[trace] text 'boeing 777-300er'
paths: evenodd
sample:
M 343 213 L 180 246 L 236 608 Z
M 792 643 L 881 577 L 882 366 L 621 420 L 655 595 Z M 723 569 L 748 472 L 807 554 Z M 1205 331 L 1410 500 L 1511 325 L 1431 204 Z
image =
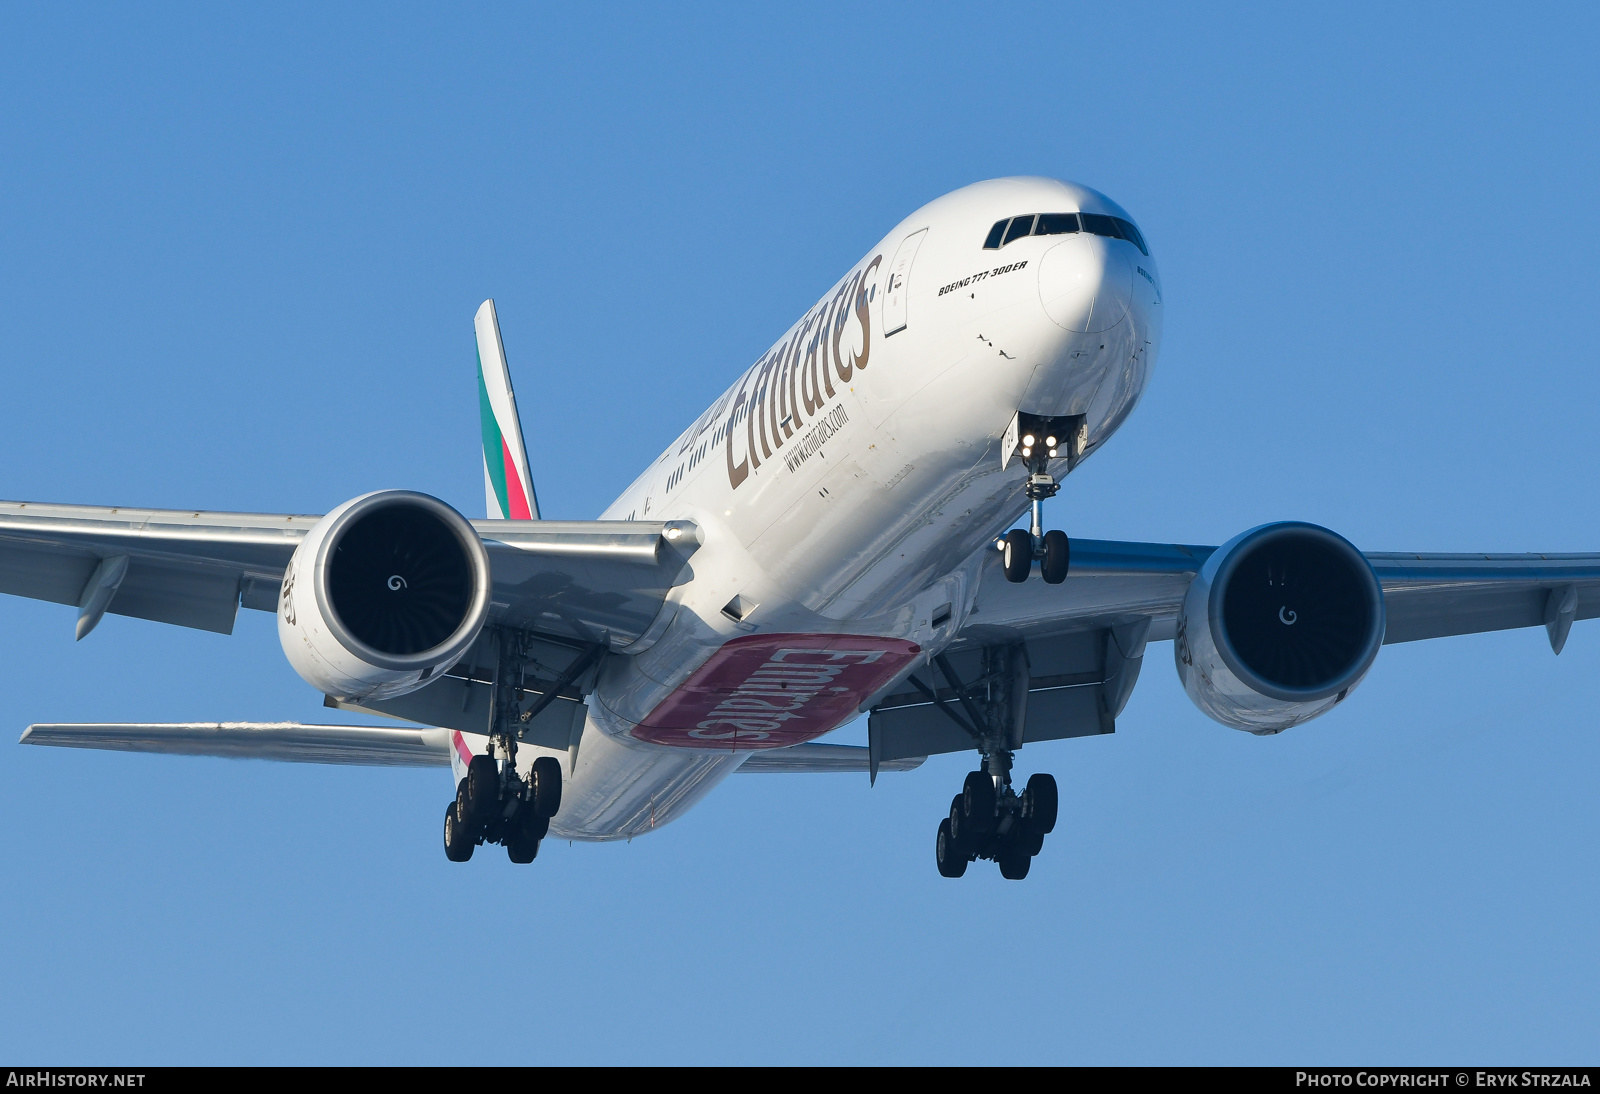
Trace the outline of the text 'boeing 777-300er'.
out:
M 922 207 L 887 234 L 681 434 L 596 521 L 540 520 L 494 306 L 486 301 L 475 318 L 488 520 L 470 520 L 431 495 L 389 489 L 355 498 L 322 517 L 0 503 L 0 591 L 77 606 L 80 639 L 108 612 L 228 633 L 240 607 L 275 612 L 284 655 L 329 707 L 401 720 L 387 727 L 279 723 L 33 724 L 23 743 L 353 764 L 450 766 L 455 790 L 444 817 L 445 854 L 464 862 L 481 843 L 503 843 L 513 862 L 531 862 L 546 834 L 573 840 L 631 839 L 676 818 L 733 772 L 905 771 L 932 754 L 974 750 L 980 759 L 937 828 L 936 866 L 952 878 L 980 858 L 1021 879 L 1056 822 L 1057 786 L 1049 774 L 1012 782 L 1015 752 L 1036 742 L 1111 732 L 1133 689 L 1149 642 L 1172 641 L 1177 672 L 1194 703 L 1226 727 L 1272 735 L 1332 710 L 1361 682 L 1384 643 L 1543 624 L 1558 654 L 1575 619 L 1600 615 L 1600 555 L 1366 554 L 1332 531 L 1296 521 L 1253 527 L 1219 547 L 1083 540 L 1041 527 L 1041 504 L 1133 411 L 1158 356 L 1163 318 L 1162 284 L 1146 240 L 1125 210 L 1092 189 L 1037 177 L 972 184 Z M 812 743 L 866 711 L 867 747 Z M 1031 507 L 1031 529 L 1011 527 Z

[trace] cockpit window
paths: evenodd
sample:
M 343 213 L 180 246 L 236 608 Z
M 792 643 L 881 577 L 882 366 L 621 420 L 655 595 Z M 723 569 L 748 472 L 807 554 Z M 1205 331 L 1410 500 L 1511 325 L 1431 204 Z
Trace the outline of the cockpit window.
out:
M 997 249 L 1029 234 L 1042 236 L 1074 233 L 1082 231 L 1109 238 L 1127 240 L 1148 257 L 1149 252 L 1146 244 L 1137 228 L 1125 219 L 1102 214 L 1082 213 L 1055 213 L 1019 216 L 995 222 L 984 242 L 984 249 Z
M 1035 217 L 1032 215 L 1013 217 L 1004 239 L 1004 243 L 1008 243 L 1031 233 Z
M 1121 231 L 1123 238 L 1132 243 L 1145 255 L 1149 254 L 1146 244 L 1137 228 L 1131 223 L 1120 218 L 1113 218 Z
M 1138 247 L 1142 253 L 1148 255 L 1148 251 L 1140 234 L 1132 224 L 1124 219 L 1105 215 L 1084 213 L 1082 217 L 1086 230 L 1098 235 L 1114 238 L 1122 238 Z
M 1106 215 L 1083 213 L 1082 218 L 1086 231 L 1099 235 L 1111 238 L 1121 238 L 1121 233 L 1116 224 L 1116 218 Z
M 1080 231 L 1079 219 L 1077 213 L 1040 214 L 1034 233 L 1036 235 L 1050 235 L 1076 233 Z

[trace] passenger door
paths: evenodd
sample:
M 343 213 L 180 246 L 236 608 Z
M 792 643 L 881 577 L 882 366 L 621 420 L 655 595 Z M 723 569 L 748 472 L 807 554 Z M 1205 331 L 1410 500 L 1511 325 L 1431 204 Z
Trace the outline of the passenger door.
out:
M 927 233 L 926 227 L 907 237 L 900 246 L 890 266 L 883 307 L 883 329 L 886 337 L 905 329 L 907 325 L 907 303 L 909 275 L 918 251 Z

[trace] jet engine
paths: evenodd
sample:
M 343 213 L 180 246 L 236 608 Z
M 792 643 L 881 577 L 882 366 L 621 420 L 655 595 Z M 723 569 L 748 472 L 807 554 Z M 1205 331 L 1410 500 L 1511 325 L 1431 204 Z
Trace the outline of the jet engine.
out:
M 1316 718 L 1344 699 L 1368 672 L 1386 631 L 1382 587 L 1364 556 L 1341 536 L 1312 524 L 1287 522 L 1260 526 L 1236 537 L 1213 552 L 1191 583 L 1179 613 L 1174 647 L 1178 673 L 1190 698 L 1206 714 L 1225 725 L 1258 734 L 1272 734 Z
M 288 660 L 303 679 L 326 694 L 344 700 L 385 699 L 414 691 L 454 665 L 477 639 L 488 613 L 492 583 L 486 548 L 469 522 L 445 502 L 418 492 L 391 490 L 368 494 L 341 505 L 314 525 L 297 549 L 285 574 L 278 605 L 278 634 Z

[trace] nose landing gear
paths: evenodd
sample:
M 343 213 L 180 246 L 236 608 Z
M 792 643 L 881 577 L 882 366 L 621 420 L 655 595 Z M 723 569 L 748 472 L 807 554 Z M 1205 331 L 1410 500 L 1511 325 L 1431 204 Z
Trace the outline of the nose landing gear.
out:
M 1004 556 L 1004 572 L 1009 581 L 1019 584 L 1026 581 L 1036 560 L 1040 563 L 1041 576 L 1046 583 L 1059 584 L 1067 577 L 1070 560 L 1070 543 L 1065 533 L 1058 530 L 1042 531 L 1042 503 L 1059 492 L 1059 483 L 1050 470 L 1051 459 L 1067 459 L 1069 472 L 1081 456 L 1087 439 L 1086 421 L 1083 415 L 1049 417 L 1019 412 L 1013 420 L 1002 443 L 1002 469 L 1016 454 L 1028 472 L 1026 494 L 1031 504 L 1031 526 L 1030 530 L 1012 529 L 997 544 Z

